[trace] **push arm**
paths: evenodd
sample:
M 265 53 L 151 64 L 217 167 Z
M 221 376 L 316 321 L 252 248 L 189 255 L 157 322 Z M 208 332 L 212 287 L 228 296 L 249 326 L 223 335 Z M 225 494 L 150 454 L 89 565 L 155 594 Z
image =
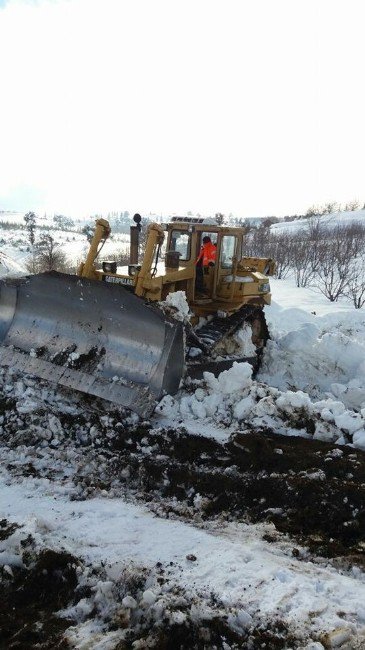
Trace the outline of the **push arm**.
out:
M 97 219 L 94 233 L 86 260 L 80 266 L 78 270 L 78 275 L 81 277 L 86 277 L 92 279 L 96 277 L 94 264 L 98 254 L 101 242 L 105 242 L 109 236 L 111 231 L 110 226 L 108 221 L 104 219 Z

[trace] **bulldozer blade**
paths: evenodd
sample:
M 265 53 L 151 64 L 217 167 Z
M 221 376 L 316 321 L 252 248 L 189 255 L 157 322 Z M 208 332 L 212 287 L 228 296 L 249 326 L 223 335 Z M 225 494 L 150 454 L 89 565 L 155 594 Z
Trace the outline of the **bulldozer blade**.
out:
M 0 288 L 0 365 L 11 367 L 72 389 L 100 397 L 137 412 L 141 417 L 148 417 L 153 411 L 157 401 L 166 393 L 174 394 L 178 389 L 184 370 L 184 338 L 182 324 L 167 317 L 157 308 L 139 298 L 121 286 L 54 272 L 21 278 L 1 280 Z

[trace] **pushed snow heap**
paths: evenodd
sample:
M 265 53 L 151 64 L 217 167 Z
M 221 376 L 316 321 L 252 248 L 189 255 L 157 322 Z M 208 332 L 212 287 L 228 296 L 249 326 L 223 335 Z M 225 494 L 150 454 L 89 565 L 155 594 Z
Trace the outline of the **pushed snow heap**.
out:
M 218 377 L 215 377 L 213 373 L 207 372 L 204 373 L 204 379 L 208 389 L 215 393 L 220 393 L 224 395 L 228 395 L 240 390 L 251 387 L 252 383 L 252 367 L 247 363 L 242 363 L 234 362 L 231 368 L 220 373 Z
M 177 291 L 167 295 L 166 300 L 160 303 L 161 307 L 165 310 L 167 309 L 176 320 L 184 321 L 188 320 L 190 314 L 189 307 L 186 297 L 185 291 Z
M 235 362 L 231 368 L 221 373 L 217 378 L 209 372 L 204 373 L 204 379 L 197 383 L 197 387 L 193 393 L 182 392 L 178 397 L 165 396 L 157 407 L 157 414 L 184 424 L 189 429 L 193 421 L 204 420 L 204 435 L 217 435 L 217 427 L 228 436 L 239 426 L 240 430 L 269 430 L 277 434 L 310 437 L 315 439 L 340 444 L 349 444 L 365 451 L 365 407 L 359 414 L 346 408 L 345 403 L 329 398 L 313 402 L 309 395 L 302 391 L 282 391 L 253 380 L 251 375 L 252 369 L 249 364 Z
M 347 408 L 359 411 L 365 407 L 365 319 L 362 310 L 355 310 L 349 313 L 339 312 L 322 316 L 316 316 L 297 309 L 281 309 L 277 308 L 277 314 L 270 312 L 269 323 L 271 338 L 266 347 L 262 365 L 258 377 L 262 381 L 281 390 L 292 388 L 305 391 L 313 398 L 319 399 L 330 396 L 343 402 Z M 298 324 L 303 317 L 306 321 Z

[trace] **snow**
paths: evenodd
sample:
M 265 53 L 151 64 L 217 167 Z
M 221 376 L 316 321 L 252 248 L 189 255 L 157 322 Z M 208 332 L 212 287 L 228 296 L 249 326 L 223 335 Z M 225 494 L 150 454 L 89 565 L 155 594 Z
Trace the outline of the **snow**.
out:
M 188 319 L 190 311 L 185 292 L 183 291 L 178 291 L 167 295 L 166 300 L 160 303 L 161 307 L 166 310 L 172 311 L 173 315 L 176 320 L 185 321 Z
M 10 276 L 14 277 L 19 276 L 26 274 L 26 268 L 20 264 L 10 257 L 3 252 L 0 252 L 0 277 Z
M 216 378 L 211 372 L 204 372 L 204 379 L 208 389 L 211 389 L 212 392 L 221 395 L 227 395 L 251 386 L 252 382 L 251 376 L 252 374 L 252 369 L 250 365 L 246 363 L 242 363 L 234 362 L 232 368 L 224 371 Z
M 282 281 L 272 281 L 272 292 L 276 299 L 272 307 L 267 309 L 266 314 L 269 329 L 272 339 L 268 344 L 259 378 L 282 390 L 290 386 L 304 390 L 314 397 L 330 396 L 334 398 L 340 398 L 347 407 L 360 411 L 365 401 L 365 310 L 355 310 L 345 303 L 340 304 L 327 302 L 320 294 L 308 289 L 295 289 L 290 280 Z M 300 307 L 292 307 L 298 303 Z
M 361 604 L 365 601 L 365 576 L 359 572 L 354 575 L 341 575 L 333 568 L 293 558 L 285 541 L 281 547 L 274 547 L 260 538 L 260 526 L 239 524 L 217 533 L 197 529 L 181 522 L 157 519 L 143 507 L 128 504 L 120 499 L 93 499 L 81 502 L 69 501 L 66 495 L 53 490 L 51 484 L 25 478 L 20 484 L 9 485 L 3 474 L 0 492 L 0 505 L 3 516 L 24 526 L 7 540 L 0 542 L 0 562 L 15 566 L 22 542 L 31 533 L 40 546 L 62 547 L 71 553 L 75 553 L 91 565 L 107 564 L 107 580 L 98 584 L 97 599 L 107 611 L 113 607 L 112 584 L 124 566 L 133 562 L 152 569 L 159 562 L 170 566 L 170 579 L 188 590 L 192 585 L 207 598 L 212 589 L 226 607 L 234 607 L 235 611 L 230 620 L 231 626 L 248 627 L 259 609 L 261 615 L 276 618 L 284 616 L 293 630 L 306 628 L 309 635 L 314 635 L 324 629 L 341 627 L 345 615 L 352 631 L 362 630 L 364 612 Z M 163 590 L 156 585 L 143 591 L 142 605 L 153 608 L 163 596 Z M 121 602 L 125 608 L 136 609 L 137 601 L 128 594 Z M 191 562 L 185 558 L 193 553 L 197 561 Z
M 223 372 L 218 378 L 207 372 L 194 392 L 182 390 L 176 397 L 167 396 L 159 403 L 156 416 L 162 424 L 173 422 L 175 426 L 182 423 L 192 432 L 198 431 L 197 421 L 204 421 L 203 430 L 220 441 L 239 425 L 269 426 L 272 430 L 283 435 L 307 435 L 307 431 L 293 428 L 293 421 L 302 419 L 303 411 L 315 426 L 314 438 L 342 443 L 346 440 L 357 448 L 364 449 L 365 369 L 365 310 L 355 310 L 345 303 L 338 305 L 325 300 L 323 296 L 309 289 L 297 289 L 290 280 L 275 280 L 272 289 L 276 301 L 265 311 L 271 337 L 265 352 L 262 367 L 255 381 L 251 380 L 251 366 L 234 362 L 232 369 Z

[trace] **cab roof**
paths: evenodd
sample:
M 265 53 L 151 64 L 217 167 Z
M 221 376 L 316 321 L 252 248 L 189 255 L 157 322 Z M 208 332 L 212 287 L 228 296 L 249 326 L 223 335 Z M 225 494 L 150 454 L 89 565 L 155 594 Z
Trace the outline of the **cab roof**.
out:
M 175 228 L 184 232 L 191 232 L 195 231 L 202 232 L 212 232 L 226 234 L 243 235 L 245 232 L 245 228 L 227 225 L 219 225 L 216 220 L 211 218 L 179 217 L 173 217 L 170 222 L 164 225 L 164 228 L 169 231 L 173 230 Z
M 199 224 L 217 226 L 219 225 L 215 219 L 208 217 L 209 218 L 197 217 L 181 217 L 175 216 L 171 218 L 171 223 L 177 223 L 175 222 L 182 223 Z

